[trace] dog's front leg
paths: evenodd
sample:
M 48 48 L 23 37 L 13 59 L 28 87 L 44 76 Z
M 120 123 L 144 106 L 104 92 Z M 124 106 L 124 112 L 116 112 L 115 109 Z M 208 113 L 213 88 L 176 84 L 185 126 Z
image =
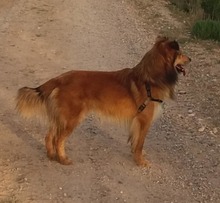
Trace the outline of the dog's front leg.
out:
M 147 118 L 146 115 L 142 115 L 140 114 L 134 118 L 132 122 L 131 129 L 130 133 L 131 133 L 130 137 L 132 152 L 133 152 L 134 160 L 138 166 L 145 166 L 143 167 L 149 166 L 149 162 L 144 158 L 143 153 L 143 147 L 146 135 L 149 129 L 151 122 L 151 120 L 149 116 Z

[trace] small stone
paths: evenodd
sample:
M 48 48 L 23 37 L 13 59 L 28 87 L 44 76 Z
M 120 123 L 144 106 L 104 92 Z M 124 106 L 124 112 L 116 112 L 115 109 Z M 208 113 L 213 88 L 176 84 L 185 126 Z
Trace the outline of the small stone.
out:
M 182 119 L 184 118 L 183 115 L 179 114 L 178 113 L 178 117 Z
M 186 94 L 186 91 L 182 90 L 181 90 L 177 93 L 182 94 Z
M 192 113 L 188 114 L 188 116 L 193 117 L 195 116 L 195 113 Z
M 213 131 L 210 131 L 210 134 L 215 137 L 216 137 L 216 134 L 213 133 Z
M 203 132 L 205 130 L 205 126 L 203 126 L 197 130 L 200 132 Z
M 217 128 L 213 128 L 213 132 L 215 135 L 218 131 L 218 129 Z

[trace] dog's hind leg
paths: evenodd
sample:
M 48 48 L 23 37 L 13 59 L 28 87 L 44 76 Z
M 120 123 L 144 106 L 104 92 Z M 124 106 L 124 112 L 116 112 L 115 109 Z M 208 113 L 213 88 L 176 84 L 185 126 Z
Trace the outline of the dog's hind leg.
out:
M 56 160 L 57 156 L 56 158 L 57 155 L 56 152 L 55 143 L 56 141 L 55 140 L 56 130 L 52 127 L 51 126 L 45 138 L 45 144 L 47 152 L 47 154 L 48 158 L 52 160 Z
M 145 159 L 143 155 L 143 147 L 146 135 L 149 129 L 151 123 L 148 117 L 140 115 L 137 118 L 136 116 L 132 122 L 132 123 L 130 131 L 131 134 L 129 140 L 131 142 L 131 146 L 134 158 L 134 162 L 135 161 L 137 165 L 142 166 L 148 166 L 149 164 L 150 163 L 146 160 Z
M 56 138 L 56 145 L 55 143 L 57 154 L 57 161 L 60 163 L 64 165 L 68 165 L 72 164 L 72 162 L 67 156 L 65 152 L 65 142 L 68 136 L 71 134 L 74 127 L 73 125 L 71 128 L 69 127 L 65 129 L 61 132 L 59 134 Z
M 78 111 L 71 114 L 71 110 L 70 112 L 69 110 L 70 115 L 69 113 L 68 118 L 67 116 L 65 127 L 60 129 L 57 133 L 55 137 L 55 145 L 57 156 L 57 161 L 62 164 L 64 165 L 68 165 L 72 164 L 72 162 L 67 156 L 65 152 L 65 142 L 67 138 L 72 132 L 75 128 L 82 120 L 84 117 L 85 110 L 84 112 L 83 109 L 78 106 L 77 110 Z

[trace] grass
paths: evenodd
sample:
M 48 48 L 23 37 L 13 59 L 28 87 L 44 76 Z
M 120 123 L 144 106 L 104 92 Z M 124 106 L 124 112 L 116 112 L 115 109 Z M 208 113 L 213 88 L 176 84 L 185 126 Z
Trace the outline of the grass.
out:
M 181 10 L 187 12 L 196 12 L 197 9 L 200 9 L 201 5 L 201 0 L 170 0 L 170 2 L 176 6 Z
M 215 40 L 220 42 L 220 0 L 170 0 L 170 2 L 176 6 L 179 10 L 180 11 L 184 11 L 188 16 L 189 21 L 188 22 L 192 36 L 199 39 L 208 40 L 208 39 Z
M 208 20 L 199 20 L 201 21 L 197 21 L 193 26 L 191 31 L 193 36 L 195 36 L 197 38 L 204 39 L 202 40 L 212 39 L 220 42 L 220 21 Z
M 218 0 L 202 0 L 201 2 L 201 6 L 203 9 L 206 16 L 211 19 L 216 20 L 220 20 L 220 1 Z

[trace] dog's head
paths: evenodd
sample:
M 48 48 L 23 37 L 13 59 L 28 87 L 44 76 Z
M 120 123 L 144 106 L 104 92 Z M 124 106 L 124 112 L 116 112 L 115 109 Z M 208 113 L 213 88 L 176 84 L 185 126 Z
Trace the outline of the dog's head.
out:
M 184 66 L 190 62 L 191 60 L 188 56 L 184 55 L 180 50 L 180 48 L 178 42 L 174 40 L 170 40 L 169 38 L 165 37 L 157 37 L 154 47 L 160 54 L 167 65 L 168 66 L 165 66 L 170 73 L 174 71 L 177 73 L 183 73 L 184 77 L 185 75 L 185 70 Z
M 148 51 L 143 58 L 140 63 L 136 66 L 135 70 L 139 71 L 135 71 L 139 78 L 141 80 L 145 82 L 147 81 L 152 84 L 163 87 L 173 87 L 176 83 L 178 79 L 178 74 L 182 72 L 184 76 L 185 75 L 185 71 L 184 66 L 190 62 L 191 60 L 189 57 L 181 53 L 180 48 L 178 42 L 174 40 L 170 40 L 169 38 L 165 37 L 157 37 L 156 41 L 151 50 Z

